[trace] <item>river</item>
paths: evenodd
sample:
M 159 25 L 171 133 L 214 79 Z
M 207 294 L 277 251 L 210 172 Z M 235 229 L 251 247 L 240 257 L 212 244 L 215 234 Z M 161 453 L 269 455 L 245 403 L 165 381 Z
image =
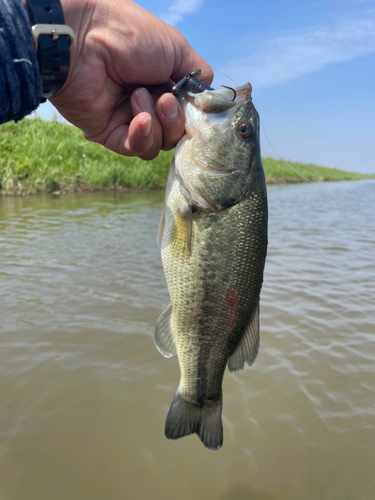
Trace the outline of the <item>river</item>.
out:
M 269 190 L 270 228 L 265 280 L 261 298 L 261 349 L 254 366 L 235 375 L 225 373 L 223 414 L 224 448 L 215 452 L 206 450 L 195 435 L 171 442 L 164 437 L 164 420 L 180 378 L 176 358 L 164 359 L 153 345 L 152 334 L 157 318 L 169 301 L 155 237 L 163 202 L 163 192 L 113 193 L 0 199 L 0 500 L 207 500 L 374 500 L 375 490 L 375 181 L 272 186 Z

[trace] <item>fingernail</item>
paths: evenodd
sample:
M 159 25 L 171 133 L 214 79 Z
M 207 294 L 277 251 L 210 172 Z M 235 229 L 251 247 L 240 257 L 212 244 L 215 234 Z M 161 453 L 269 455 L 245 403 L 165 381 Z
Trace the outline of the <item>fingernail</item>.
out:
M 178 114 L 178 108 L 177 103 L 175 98 L 171 96 L 167 96 L 165 99 L 160 102 L 160 106 L 163 113 L 169 120 L 174 120 L 177 118 Z
M 140 89 L 138 90 L 137 90 L 134 97 L 137 104 L 141 111 L 151 113 L 149 114 L 153 113 L 154 109 L 154 104 L 152 99 L 150 95 L 146 89 Z
M 143 136 L 146 138 L 150 135 L 152 126 L 152 120 L 150 116 L 149 116 L 142 121 L 140 125 L 140 129 Z

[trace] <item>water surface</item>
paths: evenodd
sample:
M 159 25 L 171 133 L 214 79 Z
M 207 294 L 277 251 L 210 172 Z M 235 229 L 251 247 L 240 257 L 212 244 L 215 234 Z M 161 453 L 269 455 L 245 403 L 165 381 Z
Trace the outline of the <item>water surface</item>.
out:
M 164 359 L 153 346 L 152 333 L 157 317 L 169 301 L 155 237 L 163 202 L 163 193 L 116 193 L 58 197 L 0 198 L 0 500 L 118 500 L 122 499 L 185 500 L 211 498 L 217 500 L 374 500 L 375 487 L 375 181 L 273 187 L 269 191 L 270 221 L 269 246 L 264 287 L 261 298 L 261 349 L 254 366 L 234 375 L 226 374 L 224 384 L 224 446 L 219 452 L 209 452 L 194 435 L 175 442 L 166 440 L 163 433 L 165 417 L 180 378 L 176 358 Z

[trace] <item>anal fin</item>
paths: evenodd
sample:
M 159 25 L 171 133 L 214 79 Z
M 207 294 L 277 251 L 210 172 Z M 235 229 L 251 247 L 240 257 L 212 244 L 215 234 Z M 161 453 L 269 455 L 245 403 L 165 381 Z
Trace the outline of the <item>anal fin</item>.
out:
M 176 353 L 176 348 L 173 340 L 172 333 L 171 319 L 172 315 L 172 305 L 170 304 L 159 317 L 156 325 L 153 338 L 155 345 L 159 351 L 162 355 L 168 358 L 174 356 Z
M 259 301 L 258 301 L 250 321 L 235 351 L 230 356 L 228 362 L 228 368 L 230 372 L 236 372 L 242 370 L 246 362 L 251 367 L 257 356 L 259 348 Z

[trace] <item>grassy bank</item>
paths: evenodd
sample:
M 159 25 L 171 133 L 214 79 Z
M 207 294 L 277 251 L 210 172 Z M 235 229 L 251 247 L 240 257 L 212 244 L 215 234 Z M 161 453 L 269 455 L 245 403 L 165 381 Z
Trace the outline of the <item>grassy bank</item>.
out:
M 57 191 L 64 192 L 118 188 L 139 189 L 157 189 L 165 186 L 171 159 L 174 152 L 163 152 L 152 162 L 144 162 L 137 158 L 126 158 L 115 154 L 96 144 L 86 141 L 78 129 L 55 122 L 46 122 L 39 119 L 30 120 L 26 119 L 16 124 L 12 122 L 0 126 L 0 194 L 26 194 Z M 292 166 L 304 176 L 312 181 L 349 180 L 369 178 L 369 176 L 311 165 L 293 163 Z M 271 158 L 264 158 L 264 164 L 268 183 L 302 182 L 302 179 L 282 162 Z

